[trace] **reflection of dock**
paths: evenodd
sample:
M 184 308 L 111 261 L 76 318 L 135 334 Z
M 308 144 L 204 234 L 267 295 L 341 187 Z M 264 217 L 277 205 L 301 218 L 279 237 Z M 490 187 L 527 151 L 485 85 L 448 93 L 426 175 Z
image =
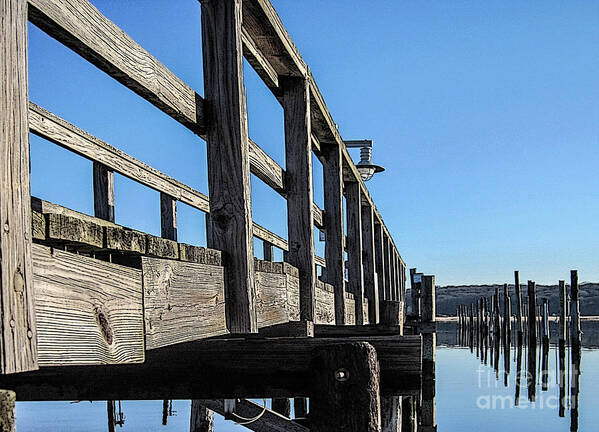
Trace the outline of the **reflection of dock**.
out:
M 549 358 L 551 334 L 548 299 L 538 300 L 535 281 L 528 281 L 525 300 L 523 299 L 519 279 L 519 274 L 516 270 L 515 275 L 514 293 L 517 307 L 514 314 L 511 310 L 512 301 L 508 285 L 504 285 L 504 296 L 503 309 L 498 303 L 498 289 L 490 300 L 492 305 L 490 312 L 486 308 L 487 298 L 480 298 L 475 304 L 458 306 L 456 320 L 458 324 L 456 335 L 458 345 L 467 346 L 486 364 L 487 360 L 487 351 L 491 351 L 491 364 L 499 378 L 499 358 L 503 354 L 504 385 L 508 387 L 512 346 L 516 352 L 515 405 L 519 405 L 521 389 L 523 382 L 527 387 L 529 401 L 536 402 L 539 383 L 541 392 L 548 391 L 549 373 Z M 559 282 L 559 302 L 560 316 L 554 320 L 558 325 L 557 337 L 558 363 L 557 382 L 559 386 L 559 416 L 564 418 L 566 409 L 570 408 L 571 430 L 578 431 L 578 407 L 582 340 L 578 278 L 578 272 L 574 269 L 571 273 L 570 293 L 564 281 Z M 523 365 L 523 353 L 526 349 L 526 361 Z M 570 379 L 569 390 L 567 383 Z

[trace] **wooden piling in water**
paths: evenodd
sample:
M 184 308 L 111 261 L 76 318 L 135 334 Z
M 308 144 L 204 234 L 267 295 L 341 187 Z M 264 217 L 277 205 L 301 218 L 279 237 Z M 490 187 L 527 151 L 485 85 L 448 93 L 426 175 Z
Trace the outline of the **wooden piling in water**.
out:
M 419 431 L 426 432 L 432 432 L 436 431 L 436 401 L 435 392 L 436 381 L 435 376 L 436 364 L 436 333 L 433 327 L 436 321 L 435 280 L 434 276 L 427 275 L 422 278 L 421 292 L 422 296 L 421 306 L 422 310 L 421 322 L 423 350 L 422 351 L 422 390 L 420 418 L 420 426 Z M 472 326 L 473 321 L 472 312 L 472 306 L 470 320 Z
M 532 281 L 528 281 L 528 296 L 527 300 L 528 316 L 528 377 L 527 381 L 528 385 L 528 397 L 530 401 L 534 402 L 536 398 L 536 352 L 537 346 L 536 311 L 536 284 Z
M 548 300 L 543 298 L 542 319 L 542 337 L 543 337 L 542 341 L 544 349 L 549 350 L 550 335 L 549 322 L 549 309 Z
M 572 358 L 572 363 L 574 364 L 580 360 L 581 348 L 581 339 L 582 331 L 581 333 L 580 314 L 579 294 L 578 277 L 578 270 L 572 270 L 571 273 L 571 334 Z
M 519 271 L 514 271 L 515 283 L 515 292 L 517 304 L 517 325 L 516 323 L 517 331 L 517 341 L 518 345 L 521 345 L 523 341 L 523 329 L 522 302 L 522 298 L 520 286 L 519 275 Z

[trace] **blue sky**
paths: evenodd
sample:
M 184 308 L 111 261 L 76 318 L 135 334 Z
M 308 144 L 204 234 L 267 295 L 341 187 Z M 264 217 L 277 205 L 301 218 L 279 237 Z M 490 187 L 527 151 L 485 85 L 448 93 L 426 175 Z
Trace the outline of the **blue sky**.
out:
M 568 278 L 570 268 L 579 268 L 581 280 L 599 280 L 599 189 L 596 182 L 599 157 L 599 2 L 464 2 L 370 1 L 274 0 L 275 7 L 315 77 L 344 139 L 374 139 L 373 160 L 387 168 L 367 185 L 408 266 L 437 276 L 437 284 L 511 282 L 513 269 L 521 270 L 521 278 L 546 283 Z M 157 109 L 67 49 L 30 25 L 30 99 L 104 140 L 207 194 L 205 143 Z M 199 2 L 94 0 L 93 4 L 199 93 L 203 94 L 200 12 Z M 93 210 L 90 162 L 32 136 L 32 194 L 90 214 Z M 283 114 L 281 107 L 247 64 L 246 67 L 250 136 L 284 166 Z M 118 176 L 116 182 L 116 222 L 159 235 L 158 193 Z M 252 179 L 254 220 L 285 236 L 286 202 L 256 178 Z M 203 214 L 180 204 L 179 234 L 181 241 L 205 245 Z M 322 204 L 321 174 L 315 162 L 315 198 Z

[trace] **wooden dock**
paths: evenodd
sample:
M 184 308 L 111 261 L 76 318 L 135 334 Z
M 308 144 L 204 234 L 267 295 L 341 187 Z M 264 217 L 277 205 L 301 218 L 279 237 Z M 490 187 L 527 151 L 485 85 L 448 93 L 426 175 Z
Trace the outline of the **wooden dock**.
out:
M 126 399 L 164 399 L 166 412 L 169 399 L 193 399 L 191 431 L 212 431 L 212 411 L 234 418 L 254 418 L 246 427 L 262 431 L 367 431 L 436 430 L 434 410 L 435 316 L 434 277 L 411 272 L 414 310 L 406 315 L 406 266 L 339 133 L 313 76 L 269 0 L 200 0 L 205 96 L 198 94 L 85 0 L 6 0 L 0 3 L 0 140 L 3 168 L 0 184 L 1 284 L 0 383 L 3 421 L 13 424 L 11 408 L 16 400 L 108 400 L 108 431 L 118 423 L 114 401 Z M 138 160 L 30 101 L 27 86 L 27 20 L 195 133 L 207 146 L 208 196 Z M 86 215 L 29 195 L 29 136 L 30 132 L 93 162 L 94 216 Z M 242 59 L 246 58 L 284 109 L 285 170 L 249 137 Z M 161 237 L 115 224 L 114 172 L 160 192 Z M 251 220 L 251 173 L 287 200 L 287 240 Z M 207 248 L 177 241 L 177 205 L 180 201 L 206 214 Z M 316 154 L 324 169 L 324 209 L 313 203 L 312 154 Z M 315 228 L 326 234 L 324 258 L 316 255 L 313 241 Z M 246 398 L 273 398 L 273 409 L 264 411 Z M 254 237 L 262 241 L 264 260 L 254 258 Z M 283 250 L 284 262 L 273 262 L 273 248 Z M 295 418 L 289 413 L 293 397 Z

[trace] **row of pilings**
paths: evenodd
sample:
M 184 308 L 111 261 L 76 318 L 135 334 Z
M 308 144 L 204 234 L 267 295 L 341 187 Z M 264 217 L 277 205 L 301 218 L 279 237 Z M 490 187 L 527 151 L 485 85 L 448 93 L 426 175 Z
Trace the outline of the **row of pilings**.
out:
M 497 287 L 493 295 L 486 297 L 480 297 L 473 303 L 460 305 L 457 309 L 457 337 L 458 345 L 467 347 L 486 365 L 488 364 L 495 369 L 496 379 L 500 379 L 500 370 L 502 370 L 504 384 L 507 388 L 511 365 L 512 347 L 516 358 L 516 381 L 514 403 L 519 404 L 521 384 L 526 384 L 528 391 L 528 400 L 535 403 L 538 382 L 542 391 L 548 391 L 550 340 L 550 326 L 549 301 L 545 298 L 538 298 L 536 285 L 534 281 L 529 280 L 527 285 L 520 285 L 519 272 L 514 271 L 514 292 L 510 294 L 507 283 L 503 287 L 503 292 Z M 569 287 L 562 279 L 558 284 L 560 304 L 559 308 L 557 344 L 557 357 L 556 381 L 559 386 L 559 416 L 564 418 L 567 407 L 570 411 L 571 431 L 578 431 L 578 407 L 582 337 L 580 317 L 578 270 L 571 270 Z M 523 350 L 527 353 L 523 363 Z M 524 378 L 523 365 L 526 370 Z

